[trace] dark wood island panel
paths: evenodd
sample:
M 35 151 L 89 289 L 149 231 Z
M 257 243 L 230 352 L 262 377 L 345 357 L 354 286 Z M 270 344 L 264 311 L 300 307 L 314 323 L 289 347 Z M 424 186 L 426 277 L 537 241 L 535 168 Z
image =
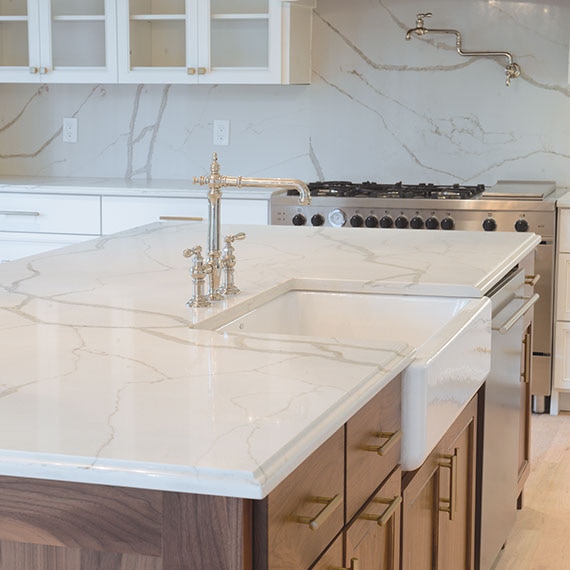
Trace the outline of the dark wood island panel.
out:
M 97 485 L 7 477 L 0 477 L 0 570 L 248 570 L 251 566 L 251 501 L 240 499 Z

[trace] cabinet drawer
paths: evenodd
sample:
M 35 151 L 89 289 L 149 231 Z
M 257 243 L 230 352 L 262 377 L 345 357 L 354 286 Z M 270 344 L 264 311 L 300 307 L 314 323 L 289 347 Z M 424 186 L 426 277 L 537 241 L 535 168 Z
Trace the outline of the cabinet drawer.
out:
M 556 318 L 559 320 L 570 321 L 570 254 L 558 253 L 557 271 L 556 292 Z
M 0 231 L 71 234 L 100 235 L 100 197 L 94 196 L 5 193 L 0 193 Z
M 189 219 L 187 221 L 205 221 L 208 217 L 208 201 L 205 193 L 204 198 L 119 197 L 102 197 L 102 231 L 104 235 L 171 218 Z M 224 196 L 221 207 L 221 223 L 267 224 L 268 216 L 268 200 L 254 200 L 228 199 Z
M 399 375 L 347 422 L 347 458 L 346 489 L 347 521 L 351 519 L 360 507 L 378 487 L 400 461 L 401 413 L 401 378 Z
M 562 252 L 566 252 L 570 253 L 570 209 L 559 209 L 558 240 L 558 250 Z
M 68 235 L 49 234 L 5 233 L 0 233 L 0 263 L 6 262 L 49 251 L 92 238 L 92 236 Z
M 298 570 L 309 567 L 342 529 L 343 523 L 344 451 L 344 428 L 341 428 L 323 444 L 273 491 L 264 501 L 259 501 L 254 505 L 255 535 L 255 568 L 266 569 Z

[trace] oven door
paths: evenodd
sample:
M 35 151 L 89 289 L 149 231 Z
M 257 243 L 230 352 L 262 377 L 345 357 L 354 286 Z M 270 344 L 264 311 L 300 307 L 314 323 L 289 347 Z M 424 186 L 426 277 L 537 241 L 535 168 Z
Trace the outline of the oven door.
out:
M 480 570 L 489 570 L 504 544 L 515 521 L 518 493 L 518 482 L 520 461 L 521 415 L 526 412 L 522 407 L 521 392 L 525 387 L 524 351 L 530 349 L 528 333 L 531 329 L 532 309 L 539 297 L 538 293 L 529 298 L 524 298 L 525 270 L 521 267 L 514 271 L 489 294 L 492 304 L 493 326 L 491 351 L 491 369 L 485 385 L 485 401 L 483 425 L 483 454 L 481 480 L 479 542 Z

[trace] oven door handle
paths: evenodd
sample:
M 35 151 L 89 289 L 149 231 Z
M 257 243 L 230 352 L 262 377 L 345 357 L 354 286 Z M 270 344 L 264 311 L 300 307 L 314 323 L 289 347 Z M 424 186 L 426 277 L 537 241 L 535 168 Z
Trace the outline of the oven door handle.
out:
M 521 307 L 500 327 L 493 327 L 492 330 L 497 331 L 501 334 L 506 334 L 516 323 L 519 319 L 523 317 L 526 313 L 540 298 L 539 294 L 535 294 L 527 300 L 525 304 Z

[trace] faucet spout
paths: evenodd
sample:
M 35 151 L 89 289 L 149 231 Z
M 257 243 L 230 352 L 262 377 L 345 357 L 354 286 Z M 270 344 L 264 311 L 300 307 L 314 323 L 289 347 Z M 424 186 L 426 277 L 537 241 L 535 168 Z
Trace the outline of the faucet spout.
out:
M 299 194 L 299 204 L 304 205 L 309 205 L 311 201 L 310 191 L 306 183 L 298 179 L 238 177 L 221 175 L 218 160 L 217 153 L 213 153 L 212 162 L 210 166 L 210 174 L 206 176 L 194 177 L 193 184 L 205 185 L 209 186 L 208 197 L 209 204 L 208 237 L 208 262 L 211 266 L 209 297 L 214 300 L 223 297 L 219 294 L 221 267 L 220 233 L 221 219 L 220 212 L 222 192 L 222 187 L 233 187 L 238 188 L 242 187 L 280 189 L 295 189 Z

